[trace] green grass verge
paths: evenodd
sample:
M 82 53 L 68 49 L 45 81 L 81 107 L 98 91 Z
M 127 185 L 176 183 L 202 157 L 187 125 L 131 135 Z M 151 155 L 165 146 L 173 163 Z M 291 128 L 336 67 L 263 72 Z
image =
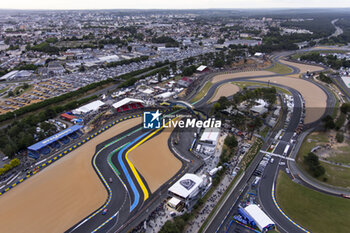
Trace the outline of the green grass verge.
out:
M 316 146 L 320 144 L 323 144 L 328 143 L 328 137 L 326 133 L 324 132 L 314 132 L 305 137 L 305 138 L 300 148 L 297 156 L 297 160 L 301 162 L 302 162 L 304 156 L 305 156 Z
M 204 97 L 207 93 L 210 88 L 210 87 L 214 84 L 208 81 L 197 94 L 191 101 L 193 103 L 198 101 Z
M 318 178 L 317 179 L 321 181 L 325 178 L 328 179 L 324 182 L 326 183 L 334 186 L 346 188 L 350 188 L 350 168 L 348 168 L 336 165 L 326 163 L 321 161 L 321 165 L 325 168 L 326 172 L 324 175 Z
M 274 63 L 273 67 L 272 67 L 268 69 L 265 69 L 268 71 L 280 74 L 287 74 L 292 72 L 292 69 L 290 68 L 286 65 L 285 65 L 278 63 Z
M 265 126 L 265 127 L 260 133 L 261 136 L 265 138 L 267 134 L 268 133 L 270 128 L 267 126 Z
M 254 82 L 240 81 L 234 81 L 236 82 L 232 82 L 232 84 L 236 85 L 240 88 L 243 89 L 244 87 L 253 86 L 269 87 L 273 87 L 272 86 L 276 88 L 276 90 L 281 91 L 283 93 L 290 95 L 292 95 L 289 91 L 283 88 L 276 86 L 274 86 L 274 85 L 270 83 L 270 85 L 263 83 Z
M 277 201 L 282 210 L 293 220 L 307 229 L 312 232 L 322 233 L 339 232 L 349 232 L 350 226 L 350 221 L 347 220 L 350 218 L 350 200 L 338 197 L 328 195 L 309 189 L 290 180 L 286 173 L 280 172 L 277 180 L 276 195 Z

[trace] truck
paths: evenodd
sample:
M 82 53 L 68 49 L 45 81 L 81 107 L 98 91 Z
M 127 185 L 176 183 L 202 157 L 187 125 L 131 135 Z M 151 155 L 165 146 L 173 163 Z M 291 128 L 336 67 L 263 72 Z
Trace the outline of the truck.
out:
M 290 145 L 288 145 L 290 144 L 286 145 L 285 150 L 284 148 L 283 156 L 287 156 L 288 150 L 289 152 Z

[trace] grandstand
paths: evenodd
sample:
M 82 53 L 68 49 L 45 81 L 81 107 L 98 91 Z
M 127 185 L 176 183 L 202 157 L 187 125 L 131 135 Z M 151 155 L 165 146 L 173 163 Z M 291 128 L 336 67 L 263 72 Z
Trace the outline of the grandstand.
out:
M 144 107 L 144 101 L 137 99 L 127 98 L 125 98 L 113 104 L 113 107 L 118 111 L 116 112 L 121 112 L 138 109 Z
M 73 126 L 68 128 L 56 134 L 37 143 L 28 147 L 27 149 L 28 151 L 28 156 L 32 158 L 36 159 L 40 158 L 41 155 L 45 155 L 49 154 L 52 150 L 60 148 L 62 145 L 67 144 L 71 141 L 71 138 L 73 140 L 79 137 L 80 129 L 84 126 L 80 125 L 75 125 Z

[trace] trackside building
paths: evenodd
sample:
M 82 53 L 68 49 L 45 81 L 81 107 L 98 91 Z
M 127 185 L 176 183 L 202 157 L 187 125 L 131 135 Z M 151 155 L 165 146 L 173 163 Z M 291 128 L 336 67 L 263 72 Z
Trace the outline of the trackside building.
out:
M 251 204 L 244 208 L 239 208 L 239 212 L 242 216 L 243 217 L 247 219 L 252 226 L 256 225 L 261 231 L 262 232 L 266 232 L 275 228 L 275 223 L 255 204 Z
M 167 205 L 175 208 L 180 204 L 184 206 L 188 209 L 191 209 L 196 202 L 207 190 L 211 185 L 211 180 L 206 177 L 201 177 L 191 173 L 187 173 L 176 182 L 168 189 L 168 193 L 171 198 Z

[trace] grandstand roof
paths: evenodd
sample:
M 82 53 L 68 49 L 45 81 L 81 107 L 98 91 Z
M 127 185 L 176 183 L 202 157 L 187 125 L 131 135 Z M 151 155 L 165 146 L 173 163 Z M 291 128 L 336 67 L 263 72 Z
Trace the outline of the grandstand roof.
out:
M 73 126 L 68 128 L 54 135 L 39 142 L 35 144 L 28 147 L 27 149 L 30 150 L 36 151 L 41 149 L 58 140 L 72 133 L 77 131 L 83 127 L 82 125 L 75 125 Z
M 82 113 L 86 113 L 91 111 L 95 111 L 99 109 L 99 108 L 105 104 L 105 103 L 99 100 L 98 100 L 96 101 L 95 101 L 80 107 L 72 111 L 74 113 L 80 114 Z
M 113 104 L 113 107 L 117 109 L 118 108 L 127 104 L 134 103 L 144 103 L 144 101 L 137 99 L 129 98 L 125 98 Z

